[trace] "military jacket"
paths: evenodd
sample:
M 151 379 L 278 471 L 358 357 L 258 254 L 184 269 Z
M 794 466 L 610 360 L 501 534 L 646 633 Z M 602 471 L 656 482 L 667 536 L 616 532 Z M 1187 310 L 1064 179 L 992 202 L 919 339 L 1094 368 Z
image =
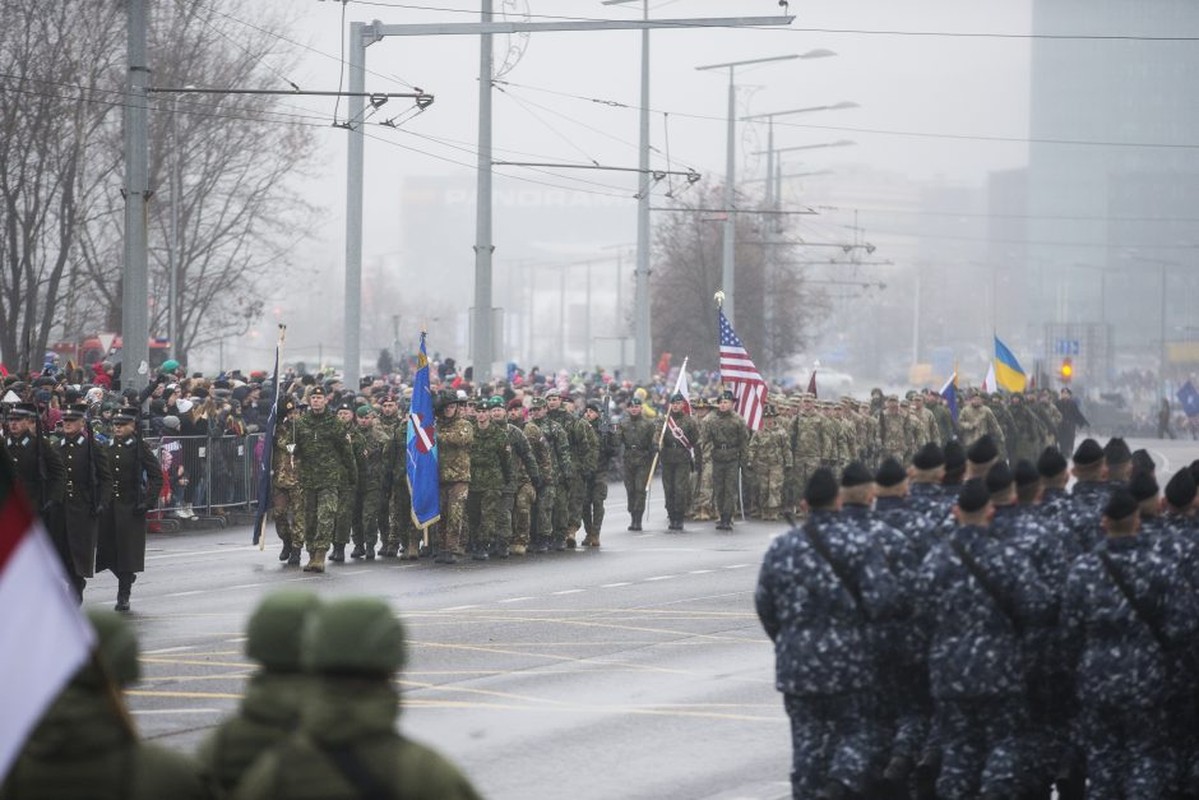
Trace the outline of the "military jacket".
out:
M 588 423 L 594 434 L 596 441 L 596 449 L 595 474 L 601 478 L 606 475 L 610 468 L 617 449 L 616 433 L 601 417 Z
M 620 422 L 618 433 L 618 439 L 623 451 L 623 463 L 627 466 L 639 466 L 647 464 L 652 460 L 652 456 L 657 447 L 657 442 L 654 423 L 643 416 L 633 417 L 629 416 Z
M 524 423 L 523 432 L 537 463 L 542 482 L 553 484 L 556 479 L 555 461 L 550 444 L 539 425 L 530 419 Z
M 491 422 L 486 428 L 476 428 L 472 444 L 470 472 L 472 490 L 502 490 L 510 480 L 512 471 L 510 448 L 508 441 L 507 424 Z
M 594 474 L 596 467 L 596 460 L 598 444 L 590 425 L 584 420 L 572 414 L 564 408 L 560 408 L 556 411 L 547 412 L 546 418 L 556 423 L 565 433 L 569 445 L 572 465 L 571 472 L 586 475 Z
M 1091 528 L 1093 520 L 1090 514 L 1081 519 L 1076 513 L 1074 500 L 1070 494 L 1063 489 L 1046 487 L 1043 491 L 1041 503 L 1036 507 L 1036 512 L 1045 522 L 1050 529 L 1061 532 L 1064 555 L 1067 565 L 1079 555 L 1091 549 L 1098 537 L 1098 531 Z
M 354 441 L 356 461 L 358 466 L 359 484 L 360 488 L 379 488 L 384 478 L 385 468 L 385 456 L 388 446 L 393 438 L 387 431 L 376 423 L 373 427 L 366 428 L 358 427 Z
M 560 483 L 568 481 L 574 476 L 574 461 L 567 431 L 550 416 L 546 415 L 537 420 L 537 424 L 549 443 L 551 453 L 553 454 L 556 479 Z
M 439 468 L 439 475 L 442 483 L 453 482 L 469 482 L 471 478 L 471 454 L 476 428 L 465 418 L 456 416 L 450 419 L 439 418 L 436 423 L 436 434 L 438 446 Z
M 148 444 L 134 436 L 109 440 L 108 459 L 112 480 L 112 504 L 126 506 L 140 512 L 156 507 L 163 483 L 161 465 Z
M 792 425 L 791 437 L 794 462 L 818 462 L 822 457 L 822 437 L 823 427 L 819 417 L 814 413 L 801 413 L 796 416 Z
M 891 497 L 878 497 L 875 503 L 875 513 L 882 522 L 894 529 L 904 536 L 912 549 L 918 564 L 928 553 L 936 542 L 938 529 L 945 520 L 945 514 L 939 505 L 935 505 L 910 502 L 910 498 Z
M 1005 451 L 1006 441 L 1004 433 L 993 411 L 985 405 L 976 408 L 968 404 L 959 411 L 958 426 L 963 446 L 968 448 L 984 435 L 990 434 L 994 440 L 1001 453 Z
M 907 434 L 907 427 L 904 416 L 900 413 L 891 414 L 885 411 L 880 416 L 880 437 L 882 458 L 892 457 L 902 463 L 906 461 L 910 444 Z
M 745 422 L 741 417 L 732 411 L 724 412 L 718 411 L 710 415 L 712 421 L 704 428 L 703 438 L 711 447 L 711 457 L 714 464 L 745 463 L 747 459 L 747 451 L 749 432 Z
M 65 470 L 65 499 L 90 509 L 93 514 L 107 506 L 111 498 L 112 480 L 105 449 L 99 444 L 90 440 L 86 434 L 79 434 L 73 437 L 63 437 L 60 441 L 60 453 Z
M 350 436 L 344 425 L 328 409 L 319 414 L 310 410 L 297 422 L 296 441 L 296 453 L 300 466 L 301 485 L 306 489 L 337 488 L 355 483 L 357 478 L 357 465 L 352 448 Z
M 1077 481 L 1072 488 L 1071 497 L 1073 503 L 1074 527 L 1081 539 L 1080 543 L 1084 550 L 1089 550 L 1097 544 L 1103 534 L 1099 526 L 1103 509 L 1106 505 L 1111 493 L 1111 487 L 1108 483 L 1100 481 Z
M 918 582 L 918 620 L 930 638 L 929 671 L 932 696 L 938 700 L 970 700 L 1024 695 L 1026 662 L 1020 636 L 1024 625 L 1043 624 L 1052 614 L 1054 600 L 1027 558 L 1015 547 L 1002 541 L 989 529 L 976 526 L 958 526 L 950 535 L 950 540 L 936 544 L 921 566 Z M 974 577 L 950 542 L 955 542 L 976 561 L 985 577 L 999 592 L 998 600 Z
M 793 467 L 792 453 L 787 429 L 779 425 L 764 427 L 752 435 L 747 446 L 747 465 L 756 472 L 781 471 Z
M 288 489 L 299 487 L 300 481 L 298 460 L 295 453 L 297 436 L 297 422 L 285 420 L 277 423 L 275 428 L 273 450 L 271 463 L 274 487 Z
M 877 676 L 870 626 L 903 610 L 903 591 L 893 576 L 880 549 L 868 542 L 862 534 L 831 511 L 813 510 L 807 524 L 812 525 L 855 586 L 851 591 L 814 547 L 800 527 L 774 539 L 764 556 L 755 593 L 755 606 L 760 622 L 776 648 L 776 689 L 786 694 L 812 696 L 867 692 L 874 688 Z
M 665 435 L 660 437 L 661 445 L 661 461 L 665 464 L 681 464 L 700 460 L 701 455 L 698 449 L 700 445 L 700 435 L 699 426 L 692 416 L 682 413 L 670 412 L 669 417 L 681 432 L 686 442 L 680 441 L 666 424 L 666 418 L 662 425 L 667 427 Z M 689 444 L 691 451 L 687 450 Z
M 504 422 L 507 431 L 512 463 L 512 481 L 510 485 L 514 487 L 526 484 L 540 485 L 541 475 L 540 467 L 534 454 L 530 443 L 524 431 L 518 426 Z M 493 425 L 498 424 L 493 421 Z
M 11 460 L 16 474 L 25 486 L 31 500 L 38 505 L 38 510 L 45 511 L 51 506 L 62 501 L 65 491 L 65 469 L 58 450 L 45 439 L 39 439 L 35 434 L 24 434 L 18 439 L 6 438 L 7 455 Z

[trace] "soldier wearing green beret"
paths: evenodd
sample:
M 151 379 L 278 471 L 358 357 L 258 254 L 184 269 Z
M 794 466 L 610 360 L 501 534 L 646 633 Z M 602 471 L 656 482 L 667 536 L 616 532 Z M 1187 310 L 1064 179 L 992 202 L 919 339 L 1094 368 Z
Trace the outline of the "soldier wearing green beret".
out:
M 309 393 L 309 410 L 297 425 L 295 451 L 300 463 L 300 480 L 304 495 L 306 517 L 304 527 L 306 545 L 309 553 L 309 562 L 304 566 L 305 571 L 324 572 L 326 555 L 332 542 L 337 521 L 340 491 L 344 484 L 352 484 L 356 478 L 357 466 L 345 426 L 327 409 L 327 398 L 322 387 L 318 384 Z

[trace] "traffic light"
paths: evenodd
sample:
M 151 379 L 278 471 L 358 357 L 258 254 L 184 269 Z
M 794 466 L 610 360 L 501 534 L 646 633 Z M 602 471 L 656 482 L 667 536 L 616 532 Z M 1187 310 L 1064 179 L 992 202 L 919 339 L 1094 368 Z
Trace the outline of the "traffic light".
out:
M 1071 382 L 1074 373 L 1074 369 L 1071 357 L 1066 357 L 1062 359 L 1059 368 L 1059 378 L 1063 384 L 1067 384 Z

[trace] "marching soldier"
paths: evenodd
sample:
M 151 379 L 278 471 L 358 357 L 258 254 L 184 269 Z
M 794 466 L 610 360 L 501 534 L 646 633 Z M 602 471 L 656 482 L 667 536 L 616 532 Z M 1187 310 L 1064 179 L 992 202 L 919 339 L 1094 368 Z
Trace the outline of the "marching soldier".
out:
M 748 472 L 752 475 L 753 499 L 751 504 L 758 512 L 763 521 L 777 521 L 780 517 L 784 483 L 792 470 L 792 455 L 787 430 L 779 424 L 779 414 L 776 406 L 768 405 L 764 410 L 763 427 L 750 438 L 747 450 Z
M 531 515 L 530 532 L 531 545 L 535 553 L 547 552 L 553 540 L 555 506 L 558 481 L 557 475 L 559 460 L 554 445 L 546 431 L 549 426 L 557 427 L 545 418 L 546 404 L 543 397 L 533 397 L 530 402 L 530 418 L 524 427 L 524 432 L 537 459 L 541 477 L 541 484 L 538 488 L 536 501 Z
M 900 411 L 900 405 L 898 396 L 893 395 L 886 398 L 884 409 L 880 417 L 880 429 L 881 453 L 883 459 L 893 458 L 901 463 L 905 463 L 909 441 L 904 417 Z
M 340 402 L 336 407 L 336 420 L 355 463 L 355 470 L 343 470 L 338 491 L 338 498 L 332 546 L 332 551 L 329 555 L 329 560 L 338 563 L 345 562 L 345 546 L 350 542 L 360 470 L 364 467 L 363 460 L 360 454 L 363 450 L 362 436 L 354 421 L 355 412 L 349 399 Z
M 474 427 L 460 411 L 465 402 L 453 395 L 444 395 L 438 405 L 437 436 L 439 457 L 440 497 L 441 519 L 438 524 L 437 563 L 454 564 L 464 555 L 464 537 L 466 533 L 466 504 L 471 482 L 471 451 L 474 439 Z
M 511 455 L 506 423 L 494 424 L 487 408 L 479 407 L 475 417 L 476 427 L 470 453 L 470 487 L 467 503 L 472 542 L 471 555 L 474 560 L 487 561 L 492 553 L 501 558 L 509 557 L 508 543 L 502 539 L 499 519 L 502 514 L 503 489 L 512 479 Z M 489 404 L 502 410 L 504 401 L 498 396 L 492 398 Z
M 567 536 L 570 522 L 569 507 L 569 494 L 576 467 L 567 429 L 549 414 L 550 400 L 557 395 L 557 390 L 550 389 L 540 401 L 545 404 L 536 403 L 532 406 L 537 423 L 549 442 L 555 458 L 555 471 L 556 481 L 552 495 L 552 525 L 544 534 L 549 537 L 551 547 L 560 552 L 567 548 Z
M 628 512 L 631 518 L 628 531 L 640 531 L 646 503 L 646 489 L 649 478 L 649 468 L 656 450 L 655 425 L 642 415 L 642 401 L 634 396 L 627 401 L 625 418 L 620 423 L 618 437 L 621 447 Z
M 582 519 L 586 535 L 582 544 L 586 547 L 600 547 L 600 534 L 605 513 L 604 506 L 607 496 L 607 477 L 616 448 L 614 433 L 608 426 L 602 415 L 601 401 L 593 400 L 588 402 L 584 412 L 584 421 L 592 431 L 596 442 L 594 470 L 584 479 L 584 500 L 582 512 Z
M 385 456 L 387 448 L 394 437 L 388 430 L 377 424 L 374 410 L 368 405 L 361 405 L 356 412 L 358 431 L 355 440 L 358 469 L 358 478 L 354 499 L 352 539 L 355 546 L 350 557 L 372 560 L 376 557 L 375 542 L 380 533 L 379 514 L 385 476 Z
M 983 395 L 977 390 L 971 389 L 968 394 L 968 404 L 959 412 L 958 427 L 963 447 L 968 448 L 984 435 L 990 434 L 995 442 L 998 450 L 1003 453 L 1005 446 L 1004 433 L 994 412 L 983 404 Z
M 304 536 L 310 558 L 303 571 L 324 573 L 326 556 L 333 539 L 337 519 L 340 487 L 345 484 L 352 484 L 356 476 L 357 466 L 344 425 L 327 408 L 327 397 L 322 386 L 318 384 L 311 389 L 308 399 L 310 408 L 297 424 L 295 453 L 300 463 L 300 482 L 305 504 Z
M 23 483 L 29 496 L 37 511 L 45 517 L 49 527 L 52 517 L 59 513 L 65 490 L 65 471 L 59 452 L 41 434 L 38 410 L 35 403 L 19 403 L 9 410 L 6 443 L 7 455 L 11 458 L 16 475 Z
M 555 390 L 546 393 L 548 417 L 558 423 L 567 434 L 573 467 L 568 480 L 567 504 L 566 547 L 572 549 L 576 547 L 576 534 L 581 525 L 587 485 L 595 473 L 598 450 L 598 442 L 593 430 L 583 419 L 574 415 L 563 405 L 561 395 Z
M 379 538 L 381 546 L 380 555 L 393 558 L 398 552 L 398 543 L 396 547 L 397 552 L 390 552 L 389 545 L 395 542 L 390 530 L 391 518 L 391 497 L 396 490 L 391 483 L 392 478 L 386 476 L 380 493 L 378 514 Z M 379 405 L 380 414 L 375 424 L 389 435 L 389 441 L 398 438 L 406 443 L 406 417 L 399 413 L 399 403 L 394 395 L 388 394 L 383 397 Z
M 671 395 L 669 411 L 663 421 L 665 435 L 657 434 L 661 445 L 662 481 L 666 509 L 669 521 L 668 530 L 682 531 L 684 516 L 690 504 L 691 473 L 696 469 L 699 455 L 695 450 L 698 444 L 699 432 L 698 426 L 692 417 L 684 413 L 684 397 L 680 392 Z
M 72 404 L 63 411 L 60 453 L 65 469 L 65 494 L 61 516 L 55 538 L 77 598 L 81 604 L 86 580 L 94 575 L 100 516 L 109 504 L 112 491 L 112 476 L 105 451 L 92 438 L 86 423 L 87 404 Z
M 512 498 L 511 519 L 511 543 L 509 550 L 512 555 L 526 555 L 531 544 L 533 516 L 537 502 L 538 493 L 545 479 L 542 468 L 549 454 L 545 440 L 538 427 L 530 422 L 526 423 L 524 407 L 519 399 L 514 399 L 508 404 L 507 415 L 509 438 L 515 457 L 513 466 L 515 485 Z
M 745 421 L 733 411 L 734 397 L 732 391 L 725 391 L 719 400 L 717 411 L 703 433 L 703 441 L 710 445 L 712 462 L 713 488 L 713 498 L 719 518 L 715 529 L 729 531 L 733 528 L 732 520 L 740 497 L 739 470 L 747 463 L 747 450 L 749 433 Z
M 689 512 L 688 516 L 696 521 L 708 521 L 716 518 L 711 453 L 711 444 L 705 435 L 706 428 L 715 419 L 713 402 L 700 398 L 693 405 L 694 418 L 699 432 L 697 447 L 698 458 L 691 479 Z
M 113 417 L 112 432 L 107 455 L 112 477 L 111 502 L 101 515 L 96 570 L 111 570 L 118 580 L 118 591 L 115 611 L 129 611 L 131 588 L 137 573 L 145 570 L 146 526 L 145 512 L 156 505 L 163 482 L 161 465 L 151 449 L 136 432 L 139 413 L 138 408 L 121 408 Z
M 290 566 L 299 566 L 304 544 L 304 504 L 296 455 L 297 423 L 300 417 L 300 408 L 292 397 L 282 397 L 276 413 L 272 460 L 272 510 L 277 534 L 283 543 L 279 558 Z

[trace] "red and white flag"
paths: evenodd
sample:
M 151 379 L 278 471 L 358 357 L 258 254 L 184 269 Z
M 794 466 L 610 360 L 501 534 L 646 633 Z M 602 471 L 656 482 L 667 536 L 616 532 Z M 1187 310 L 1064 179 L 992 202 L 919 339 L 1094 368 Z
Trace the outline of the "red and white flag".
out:
M 989 366 L 986 375 L 983 380 L 981 387 L 982 391 L 989 393 L 997 392 L 998 384 L 997 378 L 993 361 Z
M 88 659 L 95 637 L 92 627 L 77 606 L 58 555 L 23 490 L 14 477 L 7 455 L 0 456 L 0 607 L 5 611 L 0 617 L 0 755 L 0 781 L 7 774 L 34 726 L 68 681 Z
M 687 374 L 687 363 L 688 359 L 686 356 L 679 372 L 676 381 L 675 387 L 672 393 L 672 397 L 677 394 L 683 396 L 683 412 L 689 416 L 694 412 L 690 402 L 688 381 Z
M 767 385 L 761 376 L 741 341 L 735 334 L 722 309 L 718 309 L 720 334 L 719 362 L 722 382 L 731 387 L 735 397 L 737 413 L 743 418 L 751 431 L 758 431 L 762 425 Z

